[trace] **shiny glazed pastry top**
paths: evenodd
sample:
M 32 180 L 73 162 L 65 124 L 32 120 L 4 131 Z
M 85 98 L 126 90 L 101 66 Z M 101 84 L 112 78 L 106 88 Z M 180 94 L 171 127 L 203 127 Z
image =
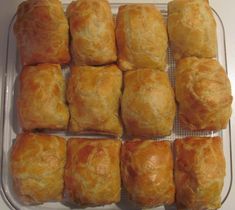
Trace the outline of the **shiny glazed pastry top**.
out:
M 71 48 L 73 59 L 75 64 L 80 66 L 83 65 L 100 65 L 109 64 L 115 62 L 117 58 L 116 53 L 115 35 L 114 28 L 114 24 L 111 9 L 108 1 L 104 0 L 78 0 L 73 2 L 68 6 L 67 10 L 67 14 L 69 21 L 71 37 Z
M 184 139 L 175 140 L 174 145 L 176 159 L 175 162 L 175 173 L 176 195 L 177 208 L 184 210 L 215 209 L 219 209 L 221 206 L 221 194 L 224 182 L 225 172 L 225 161 L 223 152 L 222 141 L 221 137 L 188 137 Z
M 121 155 L 121 172 L 123 184 L 128 192 L 129 198 L 135 202 L 141 207 L 153 207 L 163 205 L 168 205 L 174 203 L 175 192 L 175 188 L 173 180 L 173 159 L 170 142 L 168 141 L 140 140 L 131 140 L 129 141 L 125 141 L 122 146 Z
M 67 20 L 64 13 L 62 5 L 59 0 L 27 0 L 19 5 L 17 12 L 17 16 L 16 21 L 14 25 L 14 32 L 16 36 L 17 44 L 20 54 L 21 61 L 22 65 L 29 65 L 43 63 L 55 63 L 62 64 L 70 62 L 69 47 L 69 28 Z
M 210 8 L 208 0 L 172 0 L 168 5 L 168 30 L 169 38 L 174 57 L 177 60 L 181 58 L 193 56 L 205 58 L 212 58 L 216 57 L 217 49 L 216 24 L 211 8 Z
M 118 64 L 121 69 L 125 71 L 128 70 L 134 70 L 140 68 L 151 68 L 155 69 L 164 70 L 166 66 L 167 40 L 167 36 L 166 29 L 163 18 L 159 10 L 154 5 L 146 4 L 132 4 L 120 6 L 117 16 L 116 23 L 116 36 L 118 51 Z
M 87 206 L 96 206 L 108 204 L 115 203 L 120 201 L 121 181 L 119 163 L 120 165 L 119 156 L 121 144 L 121 141 L 114 139 L 85 139 L 73 138 L 68 140 L 67 161 L 65 171 L 65 191 L 67 199 L 72 203 L 76 203 L 84 207 Z
M 65 139 L 61 137 L 43 134 L 25 133 L 17 135 L 16 141 L 12 148 L 10 159 L 10 166 L 14 189 L 21 202 L 28 205 L 31 204 L 31 205 L 40 204 L 44 202 L 55 201 L 62 201 L 63 193 L 64 179 L 63 181 L 64 170 L 66 159 L 66 143 Z
M 121 110 L 123 122 L 128 136 L 132 136 L 141 138 L 170 135 L 173 126 L 176 108 L 173 89 L 172 88 L 166 72 L 150 69 L 138 69 L 138 70 L 126 72 L 124 76 L 124 90 L 122 98 L 121 106 Z
M 218 130 L 225 129 L 228 123 L 232 110 L 231 106 L 233 98 L 231 94 L 231 89 L 230 82 L 223 67 L 216 60 L 210 59 L 199 59 L 195 57 L 189 57 L 179 61 L 176 67 L 176 98 L 179 104 L 179 116 L 181 125 L 185 128 L 191 130 L 195 130 L 199 131 L 206 130 Z
M 68 100 L 71 118 L 70 117 L 69 129 L 70 131 L 82 133 L 103 133 L 118 136 L 122 136 L 122 127 L 119 118 L 119 102 L 121 94 L 122 78 L 122 74 L 116 65 L 108 65 L 110 66 L 95 67 L 87 66 L 79 67 L 75 66 L 71 68 L 71 74 L 68 82 L 67 95 L 67 100 Z
M 20 75 L 20 91 L 17 102 L 18 113 L 21 125 L 24 130 L 43 129 L 53 129 L 66 130 L 69 118 L 69 112 L 68 108 L 65 103 L 65 83 L 60 65 L 54 64 L 40 64 L 35 66 L 25 66 L 22 71 Z

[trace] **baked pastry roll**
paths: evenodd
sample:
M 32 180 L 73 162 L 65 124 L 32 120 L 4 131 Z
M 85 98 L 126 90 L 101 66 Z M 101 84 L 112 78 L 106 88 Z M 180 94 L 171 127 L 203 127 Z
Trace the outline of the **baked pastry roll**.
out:
M 135 71 L 131 71 L 126 73 L 124 79 L 124 90 L 122 98 L 121 106 L 122 118 L 126 129 L 127 135 L 131 136 L 140 137 L 150 137 L 159 136 L 170 135 L 173 125 L 176 109 L 174 97 L 174 93 L 169 81 L 167 73 L 162 71 L 158 71 L 151 69 L 139 69 Z
M 133 4 L 129 5 L 120 6 L 117 16 L 116 27 L 116 35 L 118 51 L 118 63 L 121 69 L 125 71 L 128 70 L 133 70 L 139 68 L 153 68 L 161 70 L 164 70 L 166 66 L 167 40 L 167 36 L 166 29 L 163 18 L 160 12 L 157 8 L 152 5 L 144 4 Z
M 140 140 L 130 140 L 132 141 L 127 141 L 122 145 L 121 156 L 121 174 L 123 183 L 129 195 L 129 198 L 138 204 L 142 207 L 153 207 L 166 204 L 167 205 L 174 203 L 175 192 L 175 188 L 173 180 L 173 159 L 170 142 L 168 141 Z
M 54 64 L 40 64 L 36 66 L 25 66 L 22 71 L 20 75 L 20 91 L 17 103 L 19 116 L 22 128 L 26 130 L 30 130 L 38 128 L 41 129 L 66 129 L 68 124 L 69 116 L 69 112 L 68 108 L 65 103 L 65 82 L 62 73 L 60 65 Z
M 68 6 L 67 13 L 69 20 L 71 37 L 72 37 L 71 45 L 71 49 L 74 61 L 76 65 L 99 65 L 108 64 L 116 61 L 117 58 L 116 53 L 115 35 L 114 26 L 111 9 L 107 0 L 78 0 L 73 2 Z
M 68 23 L 63 11 L 62 5 L 59 0 L 27 0 L 19 5 L 17 12 L 17 16 L 16 21 L 14 25 L 14 32 L 16 36 L 19 51 L 22 65 L 29 65 L 43 63 L 57 63 L 61 64 L 68 63 L 70 59 L 68 42 L 69 40 L 69 30 Z
M 117 140 L 107 139 L 79 139 L 73 138 L 68 140 L 67 161 L 65 171 L 65 192 L 67 197 L 69 201 L 80 204 L 82 206 L 95 206 L 109 204 L 119 202 L 120 198 L 121 182 L 120 174 L 120 170 L 119 163 L 120 163 L 119 156 L 121 144 L 121 141 Z
M 191 57 L 180 60 L 176 68 L 176 98 L 179 104 L 179 115 L 180 121 L 183 127 L 190 130 L 200 131 L 201 130 L 218 130 L 226 128 L 228 122 L 232 111 L 231 106 L 232 100 L 230 82 L 223 68 L 216 60 L 208 59 L 199 59 L 195 57 Z
M 221 206 L 221 199 L 220 195 L 222 191 L 224 181 L 225 173 L 225 161 L 223 153 L 222 143 L 222 139 L 219 137 L 210 138 L 212 137 L 188 137 L 184 139 L 180 139 L 176 140 L 174 144 L 176 160 L 175 163 L 175 173 L 176 195 L 177 207 L 180 209 L 188 209 L 192 210 L 207 209 L 219 209 Z
M 168 30 L 169 38 L 173 52 L 174 58 L 178 60 L 180 58 L 193 56 L 200 57 L 211 58 L 216 57 L 217 49 L 216 24 L 212 11 L 210 8 L 208 0 L 172 0 L 168 5 Z
M 66 143 L 65 139 L 61 137 L 42 134 L 26 133 L 22 133 L 17 136 L 15 144 L 13 145 L 11 153 L 10 166 L 14 189 L 21 202 L 25 204 L 38 204 L 49 201 L 62 201 L 63 191 L 64 180 L 63 182 L 64 169 L 66 158 Z
M 121 136 L 122 134 L 122 127 L 120 122 L 118 113 L 119 111 L 119 99 L 121 95 L 122 78 L 122 74 L 115 64 L 110 66 L 96 67 L 83 66 L 85 67 L 72 67 L 71 71 L 71 75 L 69 79 L 67 93 L 67 99 L 69 103 L 69 107 L 71 116 L 69 125 L 69 129 L 72 131 L 82 133 L 102 133 Z

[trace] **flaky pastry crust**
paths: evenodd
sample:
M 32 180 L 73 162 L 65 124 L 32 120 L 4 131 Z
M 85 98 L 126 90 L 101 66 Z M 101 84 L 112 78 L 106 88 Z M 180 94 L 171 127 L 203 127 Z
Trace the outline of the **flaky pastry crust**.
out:
M 109 134 L 117 136 L 122 136 L 122 127 L 119 118 L 119 101 L 121 94 L 122 78 L 122 74 L 115 64 L 110 66 L 94 67 L 89 66 L 79 67 L 75 66 L 71 68 L 71 75 L 69 79 L 67 93 L 67 99 L 69 103 L 69 107 L 71 116 L 69 125 L 69 129 L 74 132 L 85 133 L 100 133 Z
M 179 104 L 179 116 L 181 125 L 185 128 L 191 130 L 195 130 L 199 131 L 204 130 L 218 130 L 225 129 L 228 123 L 232 110 L 231 106 L 233 98 L 231 94 L 231 89 L 230 82 L 223 67 L 216 60 L 210 59 L 199 59 L 195 57 L 189 57 L 179 61 L 176 67 L 176 98 Z
M 173 157 L 170 142 L 168 141 L 140 140 L 131 140 L 126 142 L 122 145 L 121 156 L 121 170 L 122 180 L 125 187 L 128 192 L 130 199 L 137 203 L 140 207 L 153 207 L 163 205 L 168 205 L 174 203 L 175 192 L 175 188 L 173 178 Z
M 75 64 L 80 66 L 83 65 L 100 65 L 109 64 L 115 62 L 117 58 L 116 53 L 116 46 L 115 39 L 114 24 L 111 9 L 109 4 L 107 0 L 78 0 L 73 2 L 68 6 L 67 10 L 67 14 L 69 21 L 70 25 L 71 41 L 71 49 L 74 61 Z
M 65 83 L 60 65 L 56 64 L 41 64 L 34 66 L 25 66 L 22 71 L 20 75 L 20 91 L 17 102 L 18 113 L 20 120 L 21 125 L 24 130 L 43 129 L 51 129 L 62 130 L 67 129 L 67 126 L 69 118 L 69 111 L 67 106 L 65 103 Z
M 193 56 L 204 58 L 212 58 L 216 57 L 217 49 L 216 23 L 211 9 L 208 0 L 173 0 L 168 5 L 168 30 L 169 38 L 174 57 L 177 61 L 181 58 Z
M 210 209 L 219 209 L 221 206 L 221 194 L 223 186 L 225 174 L 225 162 L 222 145 L 222 139 L 219 137 L 188 137 L 184 139 L 179 139 L 174 142 L 175 156 L 176 156 L 175 165 L 175 174 L 176 194 L 177 208 L 182 210 L 191 209 L 189 210 Z
M 14 189 L 21 202 L 25 204 L 39 204 L 44 202 L 53 201 L 61 201 L 63 196 L 63 187 L 64 183 L 63 179 L 65 162 L 66 162 L 66 143 L 65 139 L 61 137 L 42 134 L 26 133 L 21 134 L 17 135 L 16 141 L 12 148 L 10 162 L 10 166 Z
M 59 0 L 27 0 L 19 5 L 17 12 L 17 16 L 16 21 L 14 25 L 14 32 L 16 36 L 17 44 L 20 54 L 21 61 L 22 65 L 29 65 L 43 63 L 57 63 L 62 64 L 70 62 L 69 45 L 69 28 L 67 20 L 64 13 L 62 5 Z
M 174 97 L 174 93 L 169 81 L 168 76 L 166 72 L 149 69 L 138 69 L 138 70 L 126 72 L 124 78 L 124 90 L 122 98 L 121 107 L 122 117 L 125 127 L 127 135 L 141 138 L 170 135 L 173 125 L 176 109 L 175 101 Z
M 82 206 L 96 206 L 114 203 L 119 202 L 120 198 L 121 183 L 119 163 L 119 156 L 121 144 L 121 141 L 117 140 L 107 139 L 79 139 L 73 138 L 68 140 L 67 161 L 65 171 L 65 192 L 69 201 L 71 202 L 80 204 Z
M 121 69 L 125 71 L 128 70 L 134 70 L 140 68 L 151 68 L 155 69 L 164 70 L 166 66 L 167 40 L 167 36 L 166 29 L 163 18 L 159 10 L 155 6 L 148 4 L 132 4 L 120 6 L 117 16 L 116 25 L 116 36 L 118 51 L 118 64 Z

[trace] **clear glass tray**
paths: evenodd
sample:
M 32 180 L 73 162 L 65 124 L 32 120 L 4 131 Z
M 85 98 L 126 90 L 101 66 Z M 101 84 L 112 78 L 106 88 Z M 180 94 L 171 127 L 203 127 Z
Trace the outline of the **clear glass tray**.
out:
M 3 75 L 4 96 L 2 100 L 4 100 L 3 115 L 3 124 L 1 127 L 2 149 L 1 164 L 1 187 L 2 197 L 11 209 L 30 210 L 28 209 L 39 210 L 63 210 L 72 208 L 76 210 L 76 207 L 61 203 L 49 202 L 42 205 L 34 206 L 23 206 L 16 197 L 12 188 L 12 181 L 9 172 L 9 155 L 17 133 L 20 133 L 21 129 L 18 123 L 16 108 L 16 98 L 18 94 L 19 84 L 18 78 L 21 67 L 17 50 L 15 38 L 13 32 L 13 24 L 15 20 L 15 16 L 14 16 L 9 27 L 7 45 L 7 49 L 6 64 Z M 232 158 L 231 142 L 232 136 L 230 122 L 226 130 L 219 132 L 191 132 L 183 130 L 179 127 L 178 117 L 176 117 L 172 134 L 173 135 L 163 138 L 165 140 L 173 140 L 177 138 L 181 138 L 187 136 L 215 136 L 220 135 L 223 139 L 224 151 L 226 162 L 226 174 L 222 196 L 222 203 L 224 203 L 229 194 L 232 183 Z M 217 58 L 227 71 L 225 40 L 225 36 L 223 24 L 218 14 L 214 11 L 214 15 L 217 23 L 218 53 Z M 113 210 L 140 210 L 134 204 L 127 199 L 127 196 L 123 189 L 122 193 L 121 200 L 118 204 L 108 205 L 100 207 L 86 208 L 88 210 L 104 209 Z M 174 88 L 174 73 L 175 64 L 169 49 L 168 54 L 168 74 Z M 161 11 L 166 20 L 167 18 L 167 4 L 159 3 L 154 3 Z M 111 3 L 112 11 L 114 15 L 117 13 L 119 6 L 124 3 Z M 170 210 L 175 210 L 176 206 L 160 206 L 162 207 L 151 208 L 155 210 L 161 210 L 165 209 Z M 58 133 L 54 132 L 58 135 L 62 135 L 66 137 L 70 136 L 70 132 L 62 132 Z M 64 1 L 64 7 L 67 8 L 67 3 Z M 67 71 L 67 67 L 65 66 L 65 72 Z

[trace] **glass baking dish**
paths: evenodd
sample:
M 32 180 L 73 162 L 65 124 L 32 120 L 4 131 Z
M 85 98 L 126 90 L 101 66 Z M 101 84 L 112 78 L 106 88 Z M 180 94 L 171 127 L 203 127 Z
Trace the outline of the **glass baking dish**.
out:
M 17 50 L 15 38 L 13 32 L 13 25 L 16 17 L 14 16 L 9 27 L 7 44 L 6 63 L 3 75 L 4 101 L 4 106 L 2 111 L 3 117 L 1 129 L 2 146 L 1 161 L 1 189 L 2 197 L 11 209 L 30 210 L 28 209 L 39 210 L 55 210 L 76 209 L 76 207 L 67 205 L 66 203 L 50 202 L 41 205 L 33 206 L 25 206 L 20 203 L 14 193 L 12 186 L 12 181 L 9 172 L 9 155 L 17 133 L 21 133 L 21 129 L 18 123 L 16 108 L 16 98 L 18 94 L 19 84 L 18 78 L 21 67 Z M 192 132 L 184 130 L 183 131 L 179 125 L 178 118 L 176 115 L 173 131 L 171 135 L 161 139 L 174 141 L 173 140 L 177 138 L 181 138 L 187 136 L 215 136 L 219 135 L 223 138 L 224 146 L 224 151 L 226 162 L 226 175 L 222 195 L 222 203 L 224 203 L 229 195 L 232 183 L 232 158 L 231 142 L 232 136 L 230 122 L 226 130 L 218 132 Z M 226 59 L 225 36 L 223 24 L 217 13 L 213 10 L 217 25 L 218 53 L 217 58 L 222 65 L 228 74 L 228 72 Z M 132 202 L 127 199 L 127 195 L 123 189 L 120 203 L 100 207 L 86 208 L 88 210 L 104 209 L 113 210 L 140 210 Z M 174 72 L 175 64 L 169 49 L 168 52 L 168 74 L 174 88 Z M 166 20 L 167 18 L 167 4 L 163 3 L 154 3 L 161 11 Z M 123 0 L 122 2 L 110 3 L 114 16 L 117 12 L 119 6 L 123 4 Z M 154 210 L 161 210 L 165 209 L 170 210 L 175 210 L 176 206 L 162 206 L 155 208 L 151 208 Z M 66 137 L 70 137 L 70 132 L 54 132 L 53 134 L 61 135 Z M 65 73 L 68 72 L 68 66 L 63 67 Z M 67 8 L 68 3 L 64 1 L 64 8 Z M 153 1 L 146 2 L 144 3 L 153 3 Z M 100 138 L 102 136 L 95 136 Z M 160 139 L 162 138 L 155 138 Z

